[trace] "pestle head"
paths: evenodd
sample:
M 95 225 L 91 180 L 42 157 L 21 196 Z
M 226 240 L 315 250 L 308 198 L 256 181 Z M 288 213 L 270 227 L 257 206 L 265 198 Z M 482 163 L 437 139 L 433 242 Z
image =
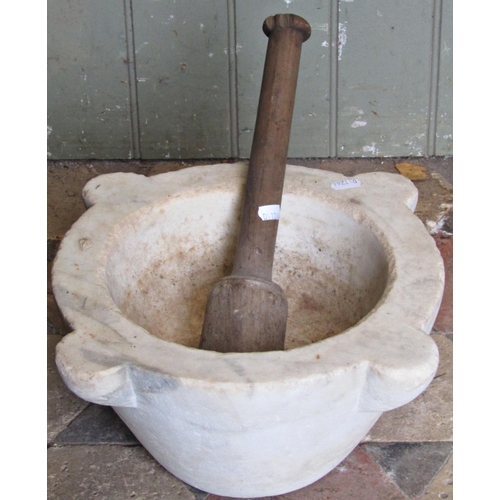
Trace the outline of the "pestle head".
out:
M 229 276 L 216 283 L 210 293 L 207 304 L 200 345 L 200 349 L 222 352 L 259 352 L 280 350 L 284 349 L 286 326 L 288 311 L 287 299 L 282 289 L 276 283 L 252 277 Z

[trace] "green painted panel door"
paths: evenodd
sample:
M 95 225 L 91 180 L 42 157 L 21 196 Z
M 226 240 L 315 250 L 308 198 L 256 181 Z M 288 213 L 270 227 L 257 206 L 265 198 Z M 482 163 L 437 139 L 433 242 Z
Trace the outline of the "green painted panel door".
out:
M 228 23 L 227 1 L 223 0 L 206 0 L 202 2 L 194 0 L 177 1 L 173 0 L 133 0 L 135 49 L 140 143 L 141 157 L 145 159 L 231 157 L 229 96 Z
M 368 156 L 421 156 L 427 154 L 427 136 L 429 116 L 429 94 L 431 86 L 431 66 L 433 23 L 433 0 L 414 2 L 392 0 L 373 1 L 341 1 L 339 14 L 338 87 L 338 154 L 345 157 Z
M 111 158 L 122 159 L 131 157 L 130 134 L 129 81 L 128 72 L 124 7 L 123 0 L 107 0 L 103 2 L 96 0 L 48 0 L 48 58 L 47 83 L 48 87 L 47 108 L 48 157 L 53 159 L 92 158 L 102 159 Z
M 452 0 L 423 0 L 415 3 L 402 0 L 177 0 L 48 0 L 48 156 L 52 159 L 118 158 L 170 159 L 248 157 L 251 148 L 267 42 L 261 27 L 266 16 L 289 12 L 303 16 L 312 25 L 312 35 L 303 48 L 288 157 L 359 157 L 444 155 L 452 153 Z

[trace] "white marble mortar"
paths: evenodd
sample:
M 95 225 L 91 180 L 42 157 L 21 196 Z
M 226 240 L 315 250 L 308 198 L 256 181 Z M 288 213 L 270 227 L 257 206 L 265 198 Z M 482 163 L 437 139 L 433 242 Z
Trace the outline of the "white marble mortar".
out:
M 53 269 L 53 288 L 60 310 L 74 331 L 58 344 L 56 362 L 65 383 L 77 395 L 96 404 L 111 405 L 153 457 L 178 478 L 202 490 L 231 497 L 256 497 L 280 494 L 306 486 L 330 471 L 354 449 L 384 411 L 406 404 L 425 390 L 439 365 L 437 347 L 428 335 L 440 306 L 444 281 L 443 263 L 434 241 L 414 213 L 418 192 L 411 182 L 398 174 L 374 173 L 357 175 L 358 186 L 336 191 L 331 184 L 348 178 L 336 173 L 287 165 L 273 279 L 285 290 L 289 303 L 286 350 L 263 353 L 218 353 L 197 349 L 208 291 L 213 283 L 230 272 L 247 166 L 243 163 L 194 167 L 149 178 L 131 173 L 106 174 L 90 180 L 83 192 L 88 211 L 77 221 L 62 241 Z

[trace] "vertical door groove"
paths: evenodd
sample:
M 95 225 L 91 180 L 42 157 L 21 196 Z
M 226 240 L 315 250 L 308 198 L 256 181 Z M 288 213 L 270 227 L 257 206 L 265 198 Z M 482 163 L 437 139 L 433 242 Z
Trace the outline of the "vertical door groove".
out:
M 236 47 L 236 24 L 234 0 L 227 0 L 228 32 L 228 48 L 227 52 L 228 58 L 229 99 L 229 114 L 230 156 L 234 158 L 239 157 L 238 110 L 237 87 L 237 70 Z
M 136 69 L 135 46 L 133 16 L 133 7 L 132 0 L 124 0 L 125 24 L 128 74 L 129 92 L 130 131 L 130 148 L 129 159 L 141 159 L 140 131 L 137 89 L 137 74 Z
M 432 42 L 431 46 L 432 50 L 431 59 L 430 85 L 429 96 L 429 107 L 427 133 L 427 154 L 433 156 L 436 152 L 437 115 L 438 97 L 439 71 L 441 36 L 442 1 L 443 0 L 434 0 L 433 26 L 432 35 Z
M 331 157 L 337 157 L 337 122 L 338 100 L 338 38 L 339 34 L 338 25 L 339 0 L 331 0 L 329 7 L 330 41 L 330 107 L 329 126 L 330 130 L 329 139 L 329 148 L 328 155 Z

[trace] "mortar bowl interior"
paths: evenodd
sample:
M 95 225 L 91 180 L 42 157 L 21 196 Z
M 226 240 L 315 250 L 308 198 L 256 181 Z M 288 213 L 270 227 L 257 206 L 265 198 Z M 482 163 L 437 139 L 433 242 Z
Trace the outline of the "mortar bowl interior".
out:
M 212 285 L 221 278 L 230 274 L 237 241 L 242 196 L 230 190 L 218 189 L 212 191 L 187 193 L 168 198 L 144 207 L 128 216 L 110 235 L 110 245 L 106 263 L 106 280 L 109 291 L 116 305 L 127 318 L 158 338 L 190 347 L 198 348 L 207 298 Z M 384 245 L 366 221 L 337 205 L 316 198 L 311 194 L 284 194 L 273 271 L 273 281 L 280 285 L 287 296 L 289 311 L 285 346 L 286 350 L 304 346 L 344 332 L 365 318 L 380 300 L 390 281 L 390 265 Z

